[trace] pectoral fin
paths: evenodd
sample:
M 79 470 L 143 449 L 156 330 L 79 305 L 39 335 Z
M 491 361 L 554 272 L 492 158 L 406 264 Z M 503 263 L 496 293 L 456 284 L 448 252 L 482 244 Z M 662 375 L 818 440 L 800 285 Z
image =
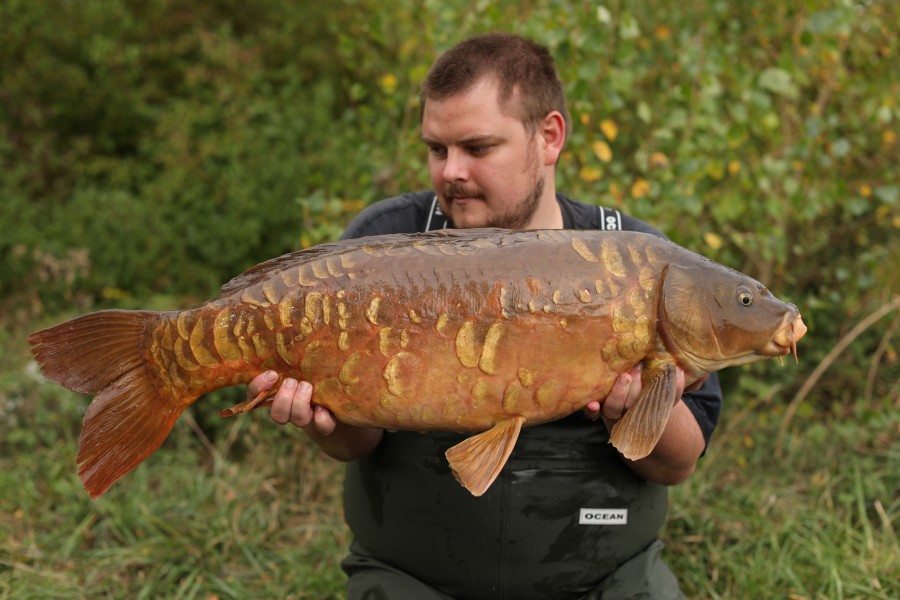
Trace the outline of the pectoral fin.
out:
M 653 370 L 644 372 L 642 393 L 633 406 L 627 410 L 623 418 L 613 426 L 609 442 L 628 459 L 637 460 L 645 457 L 652 451 L 664 431 L 676 399 L 676 368 L 672 363 Z
M 498 423 L 489 430 L 470 437 L 447 450 L 445 455 L 457 480 L 476 497 L 486 492 L 505 464 L 516 442 L 525 417 L 516 417 Z

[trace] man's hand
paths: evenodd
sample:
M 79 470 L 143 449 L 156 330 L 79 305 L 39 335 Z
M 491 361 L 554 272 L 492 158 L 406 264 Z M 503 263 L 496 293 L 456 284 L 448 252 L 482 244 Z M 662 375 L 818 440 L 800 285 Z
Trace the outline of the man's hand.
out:
M 316 430 L 323 435 L 330 435 L 335 430 L 337 423 L 330 411 L 325 408 L 312 403 L 312 385 L 304 381 L 300 382 L 292 378 L 286 378 L 274 396 L 270 412 L 271 419 L 279 424 L 283 425 L 289 422 L 296 426 L 304 429 L 311 425 L 315 426 Z M 248 397 L 254 397 L 261 392 L 269 390 L 278 380 L 278 374 L 273 371 L 267 371 L 254 378 L 248 385 Z
M 380 442 L 383 433 L 382 429 L 354 427 L 340 423 L 328 409 L 313 402 L 313 386 L 308 382 L 286 378 L 275 394 L 270 411 L 270 415 L 273 421 L 282 425 L 289 423 L 300 428 L 325 452 L 334 458 L 344 461 L 354 460 L 371 453 Z M 270 390 L 279 380 L 278 374 L 273 371 L 266 371 L 248 382 L 248 397 L 253 398 L 262 392 Z
M 588 417 L 595 421 L 601 416 L 609 429 L 621 418 L 627 409 L 634 405 L 642 390 L 642 364 L 638 363 L 634 368 L 619 375 L 606 398 L 588 403 L 583 410 Z M 683 388 L 683 373 L 678 368 L 677 373 L 681 374 L 681 383 Z
M 634 368 L 619 375 L 606 398 L 601 401 L 592 401 L 584 407 L 583 412 L 594 421 L 602 417 L 609 428 L 623 417 L 626 410 L 632 407 L 639 397 L 642 390 L 642 363 L 638 363 Z M 709 376 L 707 375 L 694 382 L 691 386 L 685 388 L 685 374 L 683 370 L 676 366 L 677 403 L 684 393 L 699 389 Z
M 637 461 L 624 461 L 634 472 L 647 480 L 668 485 L 679 483 L 688 477 L 696 467 L 696 463 L 705 446 L 705 441 L 696 420 L 681 398 L 684 393 L 699 388 L 706 378 L 696 381 L 685 391 L 685 375 L 683 370 L 676 367 L 676 399 L 669 421 L 663 434 L 653 451 L 646 457 Z M 638 364 L 631 370 L 619 375 L 605 399 L 588 403 L 582 411 L 593 420 L 601 418 L 609 431 L 638 399 L 642 389 L 642 365 Z

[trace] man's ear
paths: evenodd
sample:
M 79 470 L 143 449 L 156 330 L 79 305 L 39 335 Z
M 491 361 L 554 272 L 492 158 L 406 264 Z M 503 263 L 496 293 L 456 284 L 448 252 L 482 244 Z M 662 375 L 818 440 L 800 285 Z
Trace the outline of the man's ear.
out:
M 543 140 L 544 165 L 555 165 L 558 160 L 563 148 L 566 137 L 566 125 L 564 117 L 557 111 L 551 111 L 542 121 L 539 132 Z

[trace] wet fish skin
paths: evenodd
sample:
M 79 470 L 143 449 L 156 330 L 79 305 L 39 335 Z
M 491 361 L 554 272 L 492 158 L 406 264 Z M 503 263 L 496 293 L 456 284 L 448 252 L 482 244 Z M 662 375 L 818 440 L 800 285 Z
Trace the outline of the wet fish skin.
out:
M 267 368 L 313 383 L 315 402 L 330 409 L 343 423 L 392 429 L 482 432 L 447 453 L 461 482 L 476 495 L 484 493 L 512 450 L 520 427 L 559 419 L 606 395 L 618 375 L 643 361 L 646 394 L 613 431 L 611 441 L 628 458 L 640 458 L 653 449 L 674 401 L 674 365 L 685 370 L 688 384 L 722 367 L 789 353 L 805 330 L 796 307 L 777 300 L 758 282 L 654 236 L 629 232 L 461 230 L 409 235 L 398 234 L 327 244 L 260 264 L 223 286 L 221 297 L 186 311 L 100 311 L 31 335 L 34 353 L 46 377 L 76 391 L 97 394 L 85 416 L 78 458 L 80 476 L 94 498 L 159 447 L 181 412 L 205 392 L 247 382 Z M 224 412 L 230 415 L 266 405 L 266 398 L 258 398 Z

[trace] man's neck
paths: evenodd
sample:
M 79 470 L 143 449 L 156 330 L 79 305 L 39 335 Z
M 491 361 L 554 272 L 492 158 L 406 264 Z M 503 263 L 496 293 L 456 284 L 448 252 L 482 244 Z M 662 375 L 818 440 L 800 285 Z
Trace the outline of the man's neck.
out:
M 562 211 L 556 197 L 555 186 L 547 185 L 549 191 L 545 191 L 534 214 L 526 228 L 529 229 L 562 229 L 564 225 Z

